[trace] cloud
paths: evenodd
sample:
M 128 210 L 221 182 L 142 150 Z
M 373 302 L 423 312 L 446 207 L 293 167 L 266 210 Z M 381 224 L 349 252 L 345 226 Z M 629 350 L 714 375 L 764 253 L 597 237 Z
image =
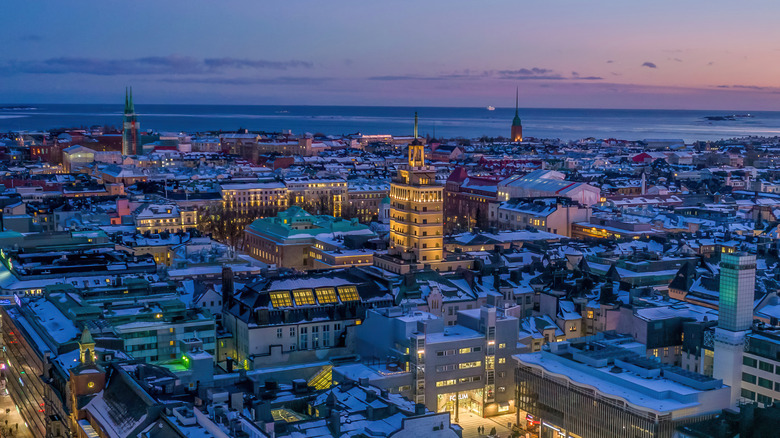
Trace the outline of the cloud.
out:
M 656 64 L 651 62 L 644 62 L 642 65 L 642 67 L 646 67 L 650 68 L 655 69 L 657 68 Z
M 371 76 L 366 79 L 376 81 L 432 81 L 455 80 L 471 80 L 488 79 L 511 80 L 567 80 L 571 81 L 586 80 L 602 80 L 603 78 L 596 76 L 581 76 L 578 72 L 574 71 L 568 77 L 551 69 L 534 67 L 532 68 L 524 68 L 509 70 L 490 70 L 478 71 L 466 70 L 458 72 L 429 75 L 406 74 Z
M 190 77 L 166 78 L 159 79 L 161 82 L 172 83 L 229 85 L 255 85 L 259 84 L 264 85 L 314 85 L 334 80 L 333 78 L 325 77 L 291 77 L 287 76 L 283 77 L 266 78 L 250 77 Z
M 776 88 L 751 85 L 719 85 L 715 88 L 727 89 L 731 89 L 754 90 L 759 91 L 770 90 L 776 90 Z
M 163 75 L 170 74 L 179 75 L 221 73 L 227 70 L 251 69 L 260 70 L 283 70 L 299 68 L 309 68 L 314 65 L 310 62 L 298 60 L 278 61 L 260 60 L 237 58 L 211 58 L 201 59 L 187 56 L 171 55 L 169 56 L 157 56 L 127 59 L 107 59 L 84 57 L 60 57 L 31 62 L 21 61 L 12 61 L 0 62 L 0 74 L 82 74 L 104 76 L 129 75 Z
M 285 70 L 289 68 L 310 68 L 314 66 L 312 62 L 296 60 L 284 61 L 252 60 L 248 59 L 226 58 L 208 58 L 203 61 L 206 66 L 210 68 L 241 68 L 270 69 Z

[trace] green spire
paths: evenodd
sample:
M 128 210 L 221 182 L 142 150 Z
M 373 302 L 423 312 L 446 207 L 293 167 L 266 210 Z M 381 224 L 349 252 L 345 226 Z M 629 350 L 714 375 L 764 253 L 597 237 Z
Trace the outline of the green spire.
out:
M 129 102 L 128 87 L 126 87 L 125 94 L 125 100 L 124 113 L 127 114 L 128 112 L 129 106 Z
M 417 139 L 418 137 L 418 114 L 419 113 L 415 112 L 414 127 L 414 138 Z
M 516 110 L 514 118 L 512 124 L 512 126 L 521 126 L 521 120 L 519 116 L 519 86 L 516 90 Z
M 133 98 L 132 93 L 132 87 L 130 87 L 129 98 L 129 113 L 133 114 L 135 113 L 134 108 Z

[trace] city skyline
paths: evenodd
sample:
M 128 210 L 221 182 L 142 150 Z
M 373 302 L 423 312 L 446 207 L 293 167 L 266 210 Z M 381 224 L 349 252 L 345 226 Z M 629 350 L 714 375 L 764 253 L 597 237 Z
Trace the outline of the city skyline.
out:
M 514 88 L 520 87 L 520 107 L 780 110 L 780 86 L 776 79 L 780 64 L 773 61 L 780 47 L 772 42 L 780 38 L 770 19 L 780 7 L 767 1 L 751 9 L 723 2 L 680 5 L 669 0 L 641 6 L 607 1 L 583 3 L 570 1 L 540 4 L 495 1 L 488 4 L 402 3 L 391 6 L 346 2 L 334 5 L 309 2 L 273 5 L 236 2 L 185 9 L 175 3 L 159 5 L 142 1 L 122 5 L 122 22 L 103 18 L 121 4 L 114 2 L 85 2 L 68 6 L 67 16 L 79 19 L 63 19 L 64 10 L 58 4 L 29 4 L 12 0 L 3 4 L 14 17 L 0 32 L 7 54 L 0 63 L 0 93 L 3 103 L 113 103 L 122 87 L 132 85 L 147 103 L 271 104 L 511 107 Z

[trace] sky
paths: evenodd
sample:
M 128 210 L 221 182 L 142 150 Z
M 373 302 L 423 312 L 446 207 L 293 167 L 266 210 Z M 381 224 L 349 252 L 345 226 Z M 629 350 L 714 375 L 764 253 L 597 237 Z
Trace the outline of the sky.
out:
M 780 110 L 780 2 L 773 0 L 736 1 L 656 0 L 651 2 L 592 0 L 379 1 L 135 0 L 78 0 L 1 0 L 0 5 L 0 103 L 110 103 L 123 100 L 125 86 L 133 86 L 136 103 L 167 104 L 353 105 L 513 107 L 516 87 L 520 91 L 520 107 Z

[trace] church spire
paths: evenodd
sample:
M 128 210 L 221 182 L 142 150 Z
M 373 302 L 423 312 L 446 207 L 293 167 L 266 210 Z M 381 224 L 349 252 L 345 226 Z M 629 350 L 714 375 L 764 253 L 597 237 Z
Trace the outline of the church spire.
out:
M 129 113 L 131 114 L 135 113 L 133 100 L 132 91 L 132 87 L 130 87 L 129 96 Z
M 414 139 L 417 139 L 418 137 L 418 114 L 419 113 L 415 112 L 414 127 Z
M 129 105 L 129 100 L 128 87 L 126 87 L 125 94 L 125 100 L 124 113 L 126 114 L 128 113 Z
M 512 142 L 521 142 L 523 138 L 522 131 L 522 124 L 521 120 L 519 116 L 519 86 L 516 89 L 516 109 L 514 117 L 512 122 L 511 129 L 511 133 L 510 137 Z

